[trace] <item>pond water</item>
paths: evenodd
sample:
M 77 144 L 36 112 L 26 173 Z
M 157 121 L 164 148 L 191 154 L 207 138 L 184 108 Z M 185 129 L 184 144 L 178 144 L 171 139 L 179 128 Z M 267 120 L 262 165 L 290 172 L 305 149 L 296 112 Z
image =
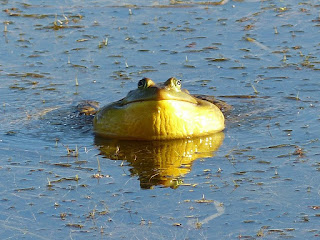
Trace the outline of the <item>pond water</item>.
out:
M 128 2 L 108 1 L 1 1 L 0 88 L 0 233 L 1 239 L 251 239 L 320 238 L 320 149 L 319 138 L 320 108 L 319 104 L 320 36 L 319 1 L 313 0 L 293 1 L 259 0 L 225 1 L 215 5 L 209 2 L 143 1 Z M 167 142 L 120 142 L 96 138 L 92 132 L 91 121 L 75 115 L 72 109 L 81 100 L 96 100 L 102 105 L 123 98 L 129 90 L 134 89 L 141 77 L 149 77 L 159 83 L 173 76 L 182 79 L 183 87 L 193 93 L 217 96 L 233 106 L 233 110 L 227 116 L 225 132 L 204 138 Z

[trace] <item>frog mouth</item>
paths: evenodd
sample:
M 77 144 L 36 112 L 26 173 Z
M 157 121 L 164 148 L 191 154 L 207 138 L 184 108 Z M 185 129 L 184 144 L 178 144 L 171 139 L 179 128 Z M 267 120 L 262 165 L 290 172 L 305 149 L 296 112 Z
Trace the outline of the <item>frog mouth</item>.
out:
M 165 89 L 161 89 L 154 87 L 150 93 L 149 96 L 145 96 L 145 93 L 141 94 L 141 98 L 137 93 L 134 97 L 130 97 L 130 92 L 127 97 L 122 100 L 122 105 L 127 105 L 133 103 L 141 102 L 154 101 L 173 101 L 186 102 L 194 104 L 197 104 L 198 102 L 194 97 L 184 92 L 173 93 Z M 150 92 L 150 87 L 149 90 Z

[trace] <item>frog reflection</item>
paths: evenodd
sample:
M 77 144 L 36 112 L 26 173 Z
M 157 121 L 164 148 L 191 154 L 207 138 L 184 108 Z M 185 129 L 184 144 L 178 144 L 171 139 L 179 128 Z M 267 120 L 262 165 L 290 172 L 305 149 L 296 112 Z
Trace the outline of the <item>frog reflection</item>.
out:
M 219 148 L 223 141 L 224 137 L 224 132 L 220 132 L 208 136 L 196 138 L 165 141 L 129 141 L 105 139 L 97 137 L 95 139 L 95 144 L 99 147 L 101 154 L 110 159 L 115 160 L 126 160 L 132 168 L 130 170 L 132 176 L 138 176 L 141 188 L 146 189 L 152 188 L 153 186 L 160 185 L 166 187 L 177 188 L 182 182 L 182 177 L 190 172 L 194 160 L 201 158 L 205 158 L 212 157 L 215 151 Z

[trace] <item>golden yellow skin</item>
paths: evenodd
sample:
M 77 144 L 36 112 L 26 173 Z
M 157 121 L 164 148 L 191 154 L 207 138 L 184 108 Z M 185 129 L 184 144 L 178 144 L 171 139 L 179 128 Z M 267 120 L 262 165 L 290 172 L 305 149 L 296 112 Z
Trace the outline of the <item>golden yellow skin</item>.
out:
M 164 83 L 157 85 L 150 79 L 146 78 L 139 81 L 137 90 L 130 91 L 124 99 L 108 105 L 99 110 L 95 116 L 93 123 L 95 132 L 99 135 L 110 138 L 145 140 L 163 140 L 187 138 L 203 136 L 224 130 L 224 117 L 219 108 L 210 102 L 192 97 L 186 90 L 182 90 L 180 86 L 180 81 L 174 78 L 170 78 Z

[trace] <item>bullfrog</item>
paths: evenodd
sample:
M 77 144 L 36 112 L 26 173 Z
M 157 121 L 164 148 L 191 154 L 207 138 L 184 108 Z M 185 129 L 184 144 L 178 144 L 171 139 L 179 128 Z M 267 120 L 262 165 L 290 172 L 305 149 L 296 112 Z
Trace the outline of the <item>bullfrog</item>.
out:
M 203 136 L 222 131 L 225 127 L 225 121 L 224 116 L 220 109 L 214 104 L 206 100 L 201 99 L 192 95 L 186 90 L 182 88 L 181 81 L 171 76 L 167 81 L 157 84 L 149 78 L 144 78 L 139 81 L 137 89 L 130 91 L 125 98 L 102 107 L 95 115 L 93 122 L 94 130 L 97 135 L 109 138 L 123 139 L 128 140 L 164 140 L 190 138 Z

